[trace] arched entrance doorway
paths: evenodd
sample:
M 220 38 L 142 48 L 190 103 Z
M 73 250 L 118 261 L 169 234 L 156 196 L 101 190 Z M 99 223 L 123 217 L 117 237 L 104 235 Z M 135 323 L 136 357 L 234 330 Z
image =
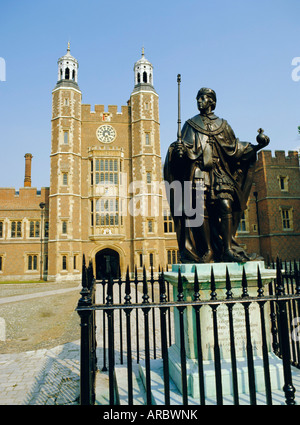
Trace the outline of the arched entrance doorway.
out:
M 118 252 L 108 248 L 102 250 L 97 253 L 95 257 L 96 271 L 96 279 L 104 279 L 102 278 L 108 279 L 110 272 L 113 279 L 119 278 L 119 269 L 120 261 Z

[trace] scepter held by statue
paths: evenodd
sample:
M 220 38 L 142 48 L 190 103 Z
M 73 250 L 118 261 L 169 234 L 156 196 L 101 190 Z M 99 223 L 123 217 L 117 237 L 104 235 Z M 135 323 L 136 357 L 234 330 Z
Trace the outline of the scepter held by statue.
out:
M 181 74 L 178 74 L 177 76 L 178 90 L 178 119 L 177 124 L 178 122 L 177 139 L 177 153 L 179 157 L 182 157 L 185 149 L 182 141 L 181 128 L 181 109 L 180 92 Z

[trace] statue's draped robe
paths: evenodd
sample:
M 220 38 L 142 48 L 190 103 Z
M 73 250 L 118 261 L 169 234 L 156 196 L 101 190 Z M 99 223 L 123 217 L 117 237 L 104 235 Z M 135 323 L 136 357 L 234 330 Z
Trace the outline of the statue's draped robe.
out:
M 233 225 L 232 230 L 233 250 L 237 253 L 242 253 L 245 258 L 250 258 L 239 246 L 234 238 L 242 213 L 246 209 L 246 205 L 252 184 L 254 167 L 256 159 L 256 149 L 251 143 L 239 141 L 227 121 L 219 118 L 213 113 L 203 116 L 199 114 L 186 122 L 182 130 L 182 142 L 185 147 L 185 153 L 181 159 L 173 152 L 176 141 L 169 146 L 164 166 L 164 179 L 168 182 L 180 181 L 183 188 L 184 181 L 195 182 L 195 173 L 202 178 L 205 185 L 205 196 L 211 231 L 211 241 L 216 261 L 220 261 L 222 254 L 222 243 L 219 228 L 218 204 L 217 199 L 226 197 L 232 200 Z M 201 258 L 207 250 L 207 245 L 202 227 L 187 227 L 187 218 L 184 212 L 183 203 L 174 203 L 172 196 L 169 201 L 177 235 L 180 255 L 183 262 L 201 262 Z

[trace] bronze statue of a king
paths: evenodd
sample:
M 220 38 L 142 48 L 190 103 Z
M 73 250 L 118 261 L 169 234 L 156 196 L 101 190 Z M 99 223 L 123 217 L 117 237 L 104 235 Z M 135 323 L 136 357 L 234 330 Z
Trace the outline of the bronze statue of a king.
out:
M 180 110 L 180 75 L 178 75 L 179 116 L 178 121 L 178 140 L 171 144 L 168 150 L 164 166 L 164 180 L 170 184 L 176 182 L 181 184 L 173 186 L 175 192 L 169 199 L 171 212 L 176 230 L 181 263 L 237 262 L 243 262 L 260 259 L 256 254 L 249 254 L 236 242 L 235 236 L 242 214 L 245 209 L 252 185 L 253 175 L 257 152 L 269 144 L 269 137 L 263 134 L 263 129 L 258 129 L 257 145 L 239 141 L 227 121 L 216 116 L 214 112 L 217 99 L 214 90 L 207 88 L 202 88 L 198 91 L 196 99 L 200 113 L 186 121 L 181 131 Z M 202 217 L 200 225 L 191 227 L 191 217 L 187 215 L 184 206 L 184 191 L 191 187 L 191 202 L 197 208 L 196 198 L 199 194 L 198 187 L 202 188 Z M 181 192 L 180 197 L 176 197 L 176 190 Z M 190 181 L 190 186 L 184 183 Z

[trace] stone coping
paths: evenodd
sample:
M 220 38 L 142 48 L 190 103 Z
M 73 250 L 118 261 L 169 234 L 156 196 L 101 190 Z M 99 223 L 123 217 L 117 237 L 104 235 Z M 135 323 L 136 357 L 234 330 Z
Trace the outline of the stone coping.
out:
M 218 263 L 196 264 L 176 264 L 172 265 L 172 271 L 164 273 L 165 280 L 169 281 L 172 285 L 177 286 L 178 282 L 178 271 L 181 270 L 182 280 L 184 284 L 189 286 L 194 283 L 195 269 L 197 269 L 197 272 L 200 288 L 204 289 L 208 284 L 210 288 L 211 274 L 211 270 L 213 269 L 216 286 L 218 288 L 226 288 L 226 267 L 228 270 L 232 287 L 240 286 L 242 282 L 243 268 L 245 270 L 248 286 L 257 286 L 258 267 L 260 271 L 262 280 L 264 285 L 268 283 L 276 277 L 276 269 L 266 269 L 265 266 L 264 261 L 251 261 L 243 263 L 234 263 L 230 262 Z

